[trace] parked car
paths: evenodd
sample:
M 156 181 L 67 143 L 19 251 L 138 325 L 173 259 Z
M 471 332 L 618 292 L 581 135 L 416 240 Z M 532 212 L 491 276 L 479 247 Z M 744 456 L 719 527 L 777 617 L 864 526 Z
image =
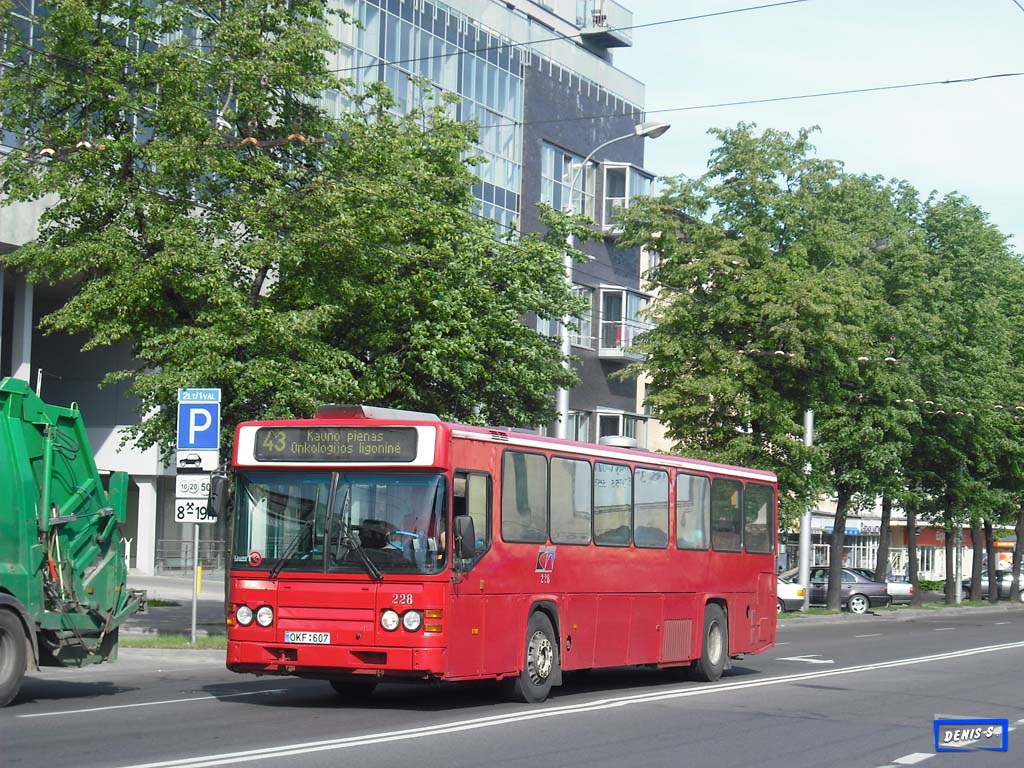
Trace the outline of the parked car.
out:
M 1012 571 L 1000 569 L 996 571 L 998 594 L 1000 599 L 1009 599 L 1012 585 Z M 987 599 L 989 591 L 988 569 L 983 569 L 980 583 L 982 599 Z M 962 599 L 969 599 L 972 583 L 972 578 L 967 578 L 962 581 Z M 1020 601 L 1024 603 L 1024 568 L 1019 579 L 1020 588 L 1019 593 Z
M 906 577 L 893 577 L 885 579 L 891 601 L 892 605 L 909 605 L 914 593 L 914 587 Z M 850 570 L 863 575 L 874 580 L 874 571 L 869 569 L 857 568 L 851 568 Z
M 850 568 L 843 568 L 841 572 L 841 605 L 852 613 L 863 614 L 871 608 L 888 606 L 891 602 L 886 582 L 877 581 Z M 814 606 L 826 606 L 829 571 L 828 566 L 817 566 L 810 569 L 810 588 L 809 603 Z M 780 575 L 791 579 L 798 571 L 794 569 Z
M 804 589 L 798 584 L 790 580 L 779 576 L 777 582 L 777 612 L 781 613 L 785 611 L 796 611 L 802 608 L 804 600 Z

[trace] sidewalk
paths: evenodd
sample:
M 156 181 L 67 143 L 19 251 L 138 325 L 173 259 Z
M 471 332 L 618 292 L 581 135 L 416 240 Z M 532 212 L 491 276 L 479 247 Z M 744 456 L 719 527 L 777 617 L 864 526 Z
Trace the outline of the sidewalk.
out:
M 161 601 L 177 603 L 168 606 L 150 605 L 146 614 L 135 614 L 122 625 L 120 632 L 126 636 L 142 636 L 166 634 L 190 635 L 192 624 L 193 578 L 190 572 L 174 572 L 151 576 L 129 572 L 127 586 L 131 589 L 142 589 L 146 591 L 148 601 Z M 224 572 L 203 571 L 201 591 L 196 602 L 196 636 L 226 635 L 224 608 L 225 602 Z
M 1024 614 L 1024 603 L 1012 603 L 1007 600 L 1001 600 L 992 605 L 978 606 L 949 606 L 945 604 L 943 593 L 926 593 L 924 606 L 916 608 L 909 606 L 898 606 L 895 610 L 883 609 L 874 609 L 860 615 L 850 613 L 846 611 L 837 614 L 789 616 L 780 618 L 778 624 L 779 628 L 809 625 L 822 625 L 852 622 L 879 621 L 901 621 L 924 620 L 941 616 L 979 615 L 1012 612 Z
M 121 628 L 122 635 L 143 636 L 157 634 L 190 634 L 192 623 L 192 602 L 193 582 L 191 573 L 172 572 L 153 576 L 147 576 L 131 572 L 128 579 L 128 588 L 146 589 L 148 599 L 175 602 L 175 606 L 151 606 L 146 614 L 138 614 L 127 620 Z M 976 607 L 944 606 L 942 593 L 926 593 L 925 600 L 929 607 L 920 609 L 902 606 L 895 610 L 880 610 L 858 615 L 847 613 L 780 618 L 779 626 L 827 625 L 846 622 L 883 621 L 904 621 L 934 617 L 944 614 L 958 615 L 970 612 L 977 614 L 1016 611 L 1024 612 L 1024 604 L 1001 601 L 992 606 Z M 203 572 L 202 591 L 198 597 L 196 608 L 197 636 L 226 635 L 224 608 L 224 572 Z

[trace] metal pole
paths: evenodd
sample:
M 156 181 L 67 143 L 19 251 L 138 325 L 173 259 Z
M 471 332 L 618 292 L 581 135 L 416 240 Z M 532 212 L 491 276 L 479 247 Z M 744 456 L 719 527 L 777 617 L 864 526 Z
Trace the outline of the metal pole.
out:
M 199 542 L 199 533 L 200 525 L 194 522 L 194 546 L 193 569 L 193 591 L 192 612 L 191 635 L 191 644 L 196 645 L 196 639 L 197 607 L 198 593 L 198 584 L 199 572 L 198 568 L 199 558 L 198 554 Z
M 799 582 L 804 590 L 803 605 L 802 610 L 806 611 L 809 607 L 810 586 L 809 577 L 811 554 L 811 535 L 813 512 L 813 504 L 806 509 L 801 522 L 799 541 Z M 813 447 L 814 421 L 814 411 L 809 409 L 804 412 L 804 446 Z M 809 477 L 812 471 L 812 467 L 809 461 L 805 467 L 805 472 Z
M 555 427 L 555 436 L 560 439 L 568 438 L 569 402 L 569 388 L 562 387 L 556 391 L 556 407 L 558 414 L 558 420 Z M 560 349 L 562 357 L 562 366 L 567 370 L 571 368 L 570 360 L 571 348 L 568 324 L 571 319 L 566 316 L 561 318 L 559 333 L 560 337 Z M 566 282 L 571 292 L 573 284 L 572 276 L 573 266 L 573 260 L 571 254 L 574 248 L 574 235 L 570 232 L 566 238 L 566 247 L 563 254 L 563 267 Z M 571 190 L 570 192 L 570 209 L 571 205 Z

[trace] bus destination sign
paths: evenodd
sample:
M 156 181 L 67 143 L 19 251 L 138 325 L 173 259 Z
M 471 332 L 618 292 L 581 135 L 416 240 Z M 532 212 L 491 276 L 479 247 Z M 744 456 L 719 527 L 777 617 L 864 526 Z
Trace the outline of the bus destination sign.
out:
M 417 433 L 415 428 L 404 427 L 386 428 L 321 426 L 317 427 L 265 427 L 257 429 L 253 456 L 259 461 L 276 462 L 314 462 L 337 463 L 386 462 L 414 462 L 417 456 Z

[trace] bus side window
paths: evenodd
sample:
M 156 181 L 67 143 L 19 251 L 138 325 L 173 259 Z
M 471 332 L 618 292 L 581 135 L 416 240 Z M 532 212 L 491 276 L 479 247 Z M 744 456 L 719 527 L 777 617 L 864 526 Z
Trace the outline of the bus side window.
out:
M 742 483 L 736 480 L 715 477 L 711 486 L 711 513 L 712 523 L 711 540 L 712 548 L 718 551 L 741 551 L 743 526 L 742 511 Z
M 475 539 L 476 560 L 491 546 L 491 481 L 490 476 L 482 473 L 457 472 L 454 476 L 453 509 L 453 516 L 468 515 L 473 519 Z

